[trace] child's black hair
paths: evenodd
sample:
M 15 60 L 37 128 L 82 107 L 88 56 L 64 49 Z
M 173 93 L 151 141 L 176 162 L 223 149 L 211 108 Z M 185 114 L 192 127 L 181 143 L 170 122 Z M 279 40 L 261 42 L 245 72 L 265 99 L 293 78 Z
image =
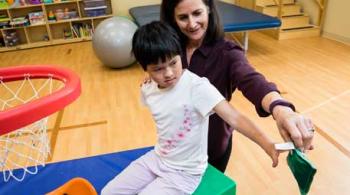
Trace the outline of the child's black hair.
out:
M 181 55 L 181 45 L 179 42 L 179 37 L 174 29 L 168 25 L 162 22 L 155 21 L 140 27 L 135 33 L 133 37 L 132 44 L 132 51 L 136 59 L 141 65 L 144 70 L 146 70 L 148 65 L 153 64 L 158 64 L 160 61 L 163 62 L 177 55 Z

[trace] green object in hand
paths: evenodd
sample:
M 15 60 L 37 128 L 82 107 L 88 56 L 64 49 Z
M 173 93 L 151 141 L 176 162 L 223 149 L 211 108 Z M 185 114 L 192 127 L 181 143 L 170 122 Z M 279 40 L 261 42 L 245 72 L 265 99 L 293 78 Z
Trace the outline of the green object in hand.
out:
M 316 172 L 316 168 L 315 167 L 307 158 L 304 153 L 303 153 L 298 149 L 293 149 L 295 150 L 290 151 L 287 157 L 287 162 L 294 176 L 297 181 L 301 195 L 305 195 L 308 193 L 313 180 L 313 178 Z

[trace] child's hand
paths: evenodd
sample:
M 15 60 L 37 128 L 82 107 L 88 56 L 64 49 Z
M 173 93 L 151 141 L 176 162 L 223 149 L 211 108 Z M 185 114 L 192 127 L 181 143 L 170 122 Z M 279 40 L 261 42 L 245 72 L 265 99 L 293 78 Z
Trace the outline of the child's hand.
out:
M 281 151 L 280 151 L 275 148 L 275 144 L 271 143 L 273 144 L 270 144 L 268 148 L 265 151 L 270 157 L 272 160 L 272 167 L 277 167 L 278 165 L 278 161 L 279 155 Z

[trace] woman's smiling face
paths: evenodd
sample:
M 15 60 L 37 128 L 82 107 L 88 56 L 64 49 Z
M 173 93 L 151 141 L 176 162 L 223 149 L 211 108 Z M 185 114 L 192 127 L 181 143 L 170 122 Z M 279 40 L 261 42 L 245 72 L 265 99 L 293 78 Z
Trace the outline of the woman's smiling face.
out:
M 175 20 L 181 32 L 188 38 L 189 42 L 196 43 L 202 43 L 206 33 L 208 26 L 209 17 L 208 8 L 202 0 L 183 0 L 175 7 L 174 14 Z

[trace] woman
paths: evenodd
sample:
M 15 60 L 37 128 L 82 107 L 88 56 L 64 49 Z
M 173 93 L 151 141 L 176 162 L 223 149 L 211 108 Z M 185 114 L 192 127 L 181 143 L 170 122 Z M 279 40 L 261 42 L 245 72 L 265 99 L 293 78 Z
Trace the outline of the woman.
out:
M 282 137 L 285 141 L 293 141 L 295 145 L 303 150 L 309 150 L 313 149 L 312 143 L 313 135 L 313 125 L 311 120 L 295 112 L 294 106 L 280 96 L 279 92 L 274 84 L 267 81 L 264 76 L 254 70 L 250 65 L 244 55 L 244 51 L 237 45 L 229 41 L 224 39 L 224 33 L 218 15 L 214 0 L 162 0 L 161 9 L 161 20 L 171 25 L 177 32 L 180 36 L 182 43 L 184 53 L 182 56 L 183 65 L 191 71 L 202 77 L 207 77 L 211 83 L 215 86 L 226 99 L 230 102 L 233 92 L 237 89 L 241 90 L 244 95 L 249 101 L 253 103 L 259 116 L 264 117 L 272 115 L 275 120 L 280 133 Z M 232 145 L 232 128 L 216 115 L 211 115 L 209 123 L 209 130 L 208 151 L 209 163 L 224 173 L 230 157 Z

